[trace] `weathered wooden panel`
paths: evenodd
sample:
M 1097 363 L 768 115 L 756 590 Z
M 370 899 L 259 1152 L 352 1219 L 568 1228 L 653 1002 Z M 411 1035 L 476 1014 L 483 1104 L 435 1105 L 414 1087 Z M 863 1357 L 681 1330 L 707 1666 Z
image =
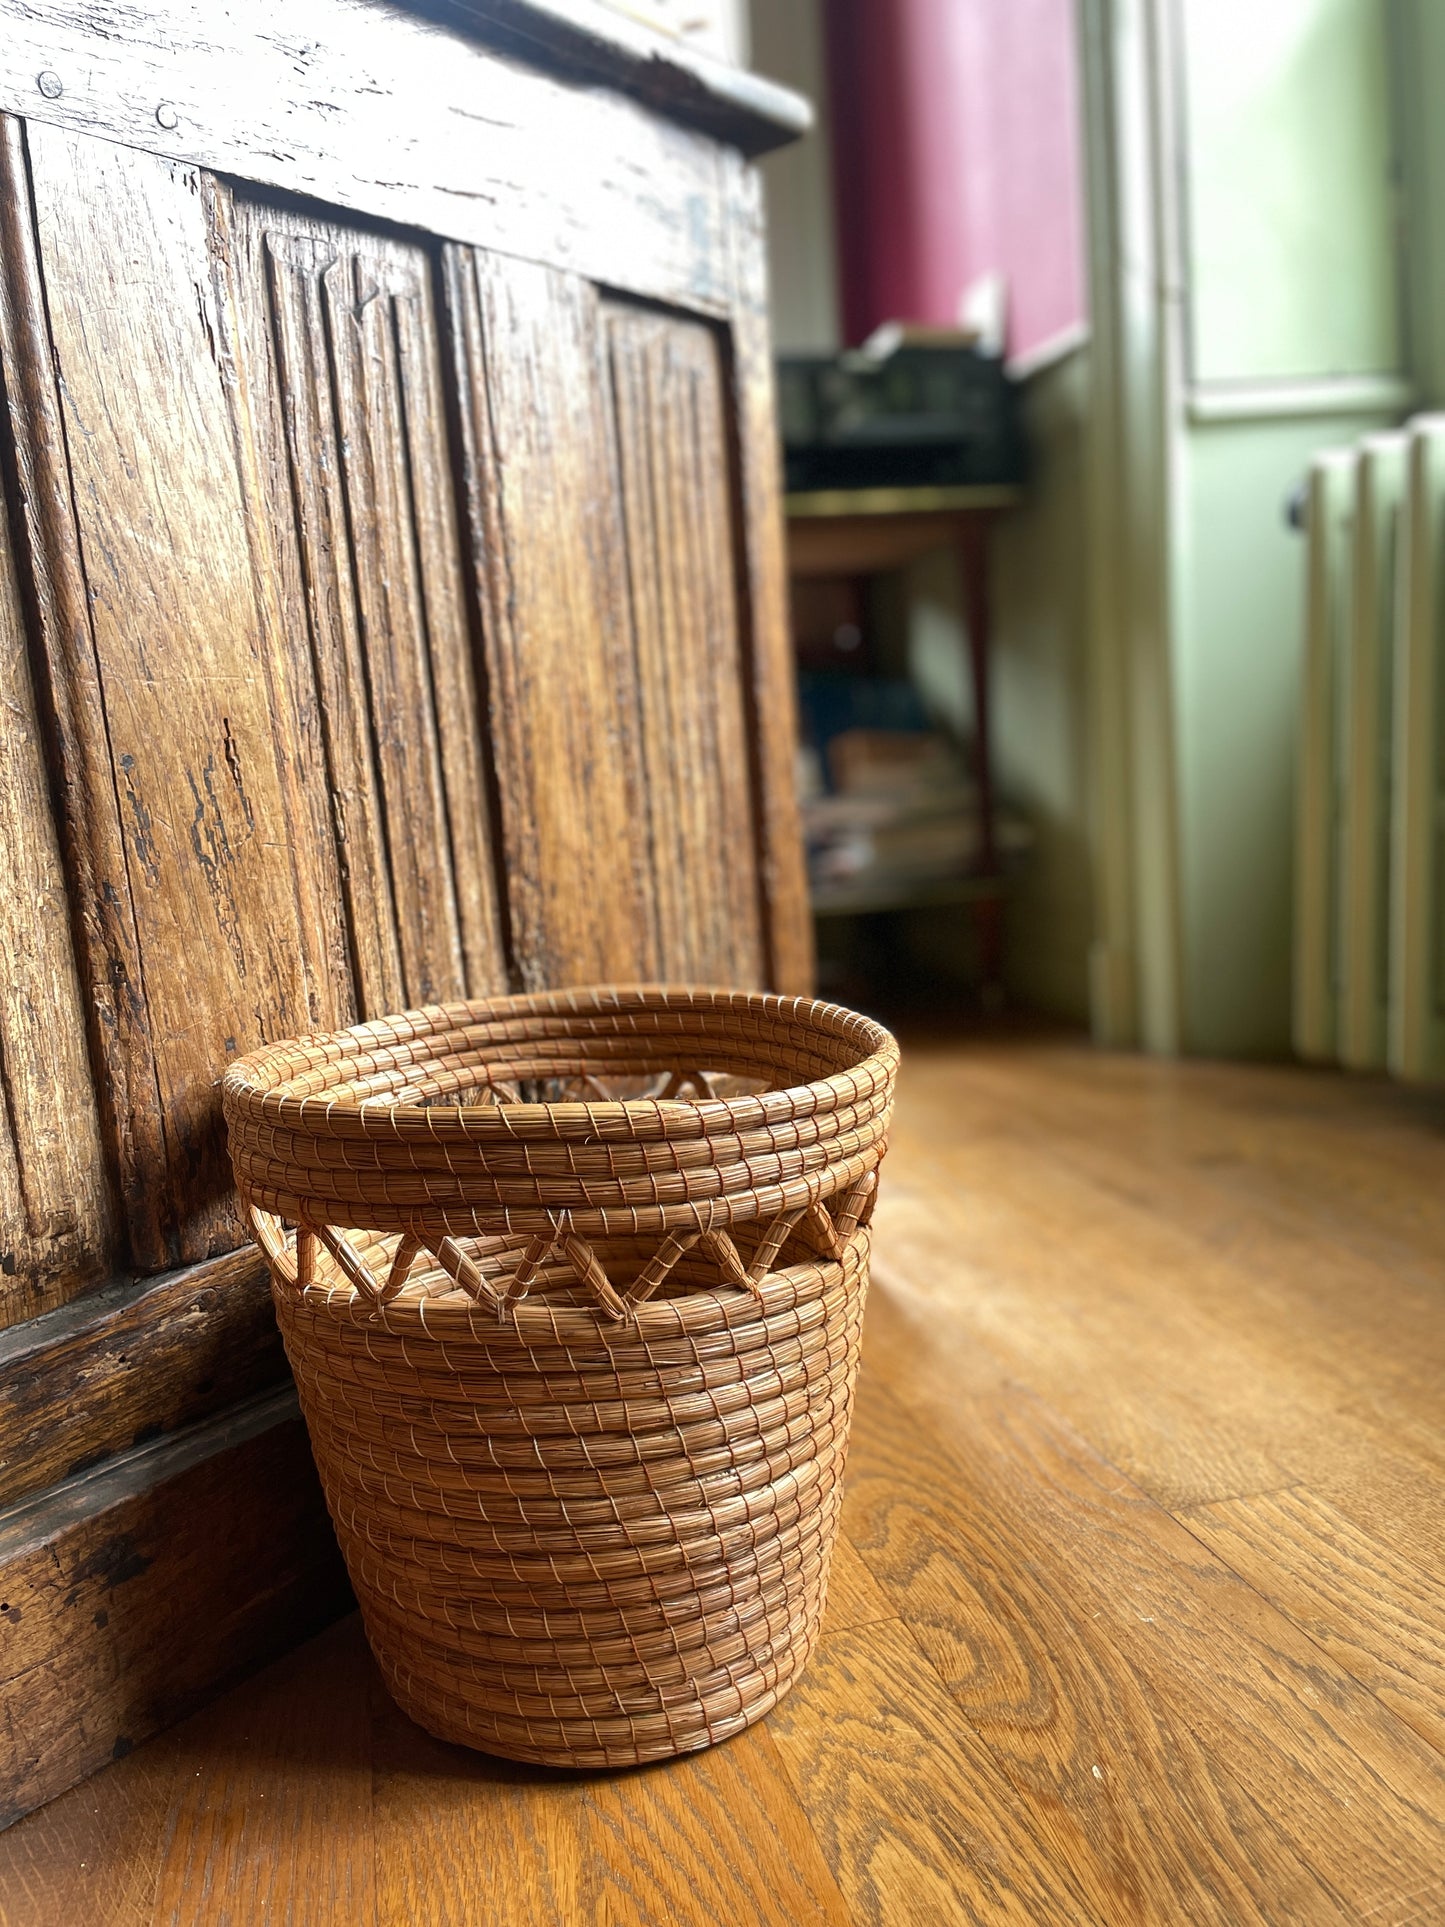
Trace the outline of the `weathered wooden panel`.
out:
M 0 1516 L 0 1592 L 5 1602 L 5 1639 L 0 1661 L 0 1826 L 46 1800 L 191 1710 L 223 1684 L 303 1638 L 344 1611 L 351 1597 L 290 1389 L 231 1416 L 134 1453 Z
M 732 477 L 719 334 L 709 325 L 615 302 L 605 308 L 641 711 L 641 728 L 661 973 L 672 981 L 754 987 L 767 980 L 751 764 L 745 709 L 747 666 L 740 629 Z
M 599 298 L 593 286 L 572 276 L 463 249 L 447 250 L 447 278 L 459 359 L 465 466 L 480 600 L 484 611 L 490 701 L 515 968 L 526 988 L 656 977 L 659 965 L 656 913 L 652 896 L 637 667 L 632 634 Z
M 145 1015 L 138 940 L 95 651 L 34 229 L 23 127 L 0 115 L 0 349 L 17 482 L 16 559 L 28 577 L 32 618 L 50 671 L 48 691 L 73 927 L 81 936 L 82 985 L 105 1131 L 115 1153 L 124 1214 L 137 1249 L 156 1254 L 165 1247 L 164 1153 L 161 1108 Z
M 152 1054 L 164 1130 L 164 1160 L 142 1159 L 134 1181 L 164 1196 L 170 1234 L 159 1244 L 144 1218 L 132 1224 L 137 1256 L 144 1264 L 204 1256 L 239 1243 L 215 1086 L 226 1057 L 259 1041 L 310 1027 L 319 1008 L 317 974 L 292 866 L 308 855 L 292 848 L 273 738 L 273 704 L 217 341 L 204 209 L 195 175 L 150 157 L 32 125 L 28 149 L 47 312 L 58 376 L 102 716 L 125 841 L 125 873 L 139 946 L 139 977 L 116 1022 L 143 1028 Z
M 578 85 L 503 58 L 463 37 L 368 0 L 240 0 L 199 9 L 183 0 L 0 0 L 0 108 L 332 204 L 501 252 L 568 267 L 640 293 L 720 314 L 728 303 L 722 192 L 713 142 L 600 88 Z
M 480 717 L 459 556 L 429 257 L 417 243 L 366 233 L 317 217 L 238 201 L 226 214 L 231 283 L 240 317 L 239 371 L 252 431 L 258 497 L 253 523 L 280 601 L 282 624 L 317 696 L 325 786 L 332 801 L 360 1013 L 364 1017 L 504 986 L 487 817 Z
M 156 1279 L 118 1281 L 0 1335 L 0 1506 L 12 1504 L 141 1442 L 195 1423 L 289 1379 L 263 1261 L 253 1246 Z
M 5 955 L 0 977 L 0 1326 L 30 1317 L 73 1295 L 108 1270 L 112 1252 L 111 1209 L 64 888 L 7 517 L 0 502 L 0 948 Z

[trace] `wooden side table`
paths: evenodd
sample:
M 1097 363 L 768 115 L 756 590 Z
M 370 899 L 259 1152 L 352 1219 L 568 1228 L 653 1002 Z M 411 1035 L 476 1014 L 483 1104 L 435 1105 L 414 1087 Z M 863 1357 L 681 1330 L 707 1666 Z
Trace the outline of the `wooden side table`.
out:
M 1001 974 L 1003 882 L 999 859 L 992 766 L 990 687 L 991 607 L 988 545 L 994 521 L 1024 499 L 1019 486 L 978 486 L 836 490 L 790 494 L 785 498 L 790 576 L 794 578 L 860 577 L 896 569 L 938 548 L 953 546 L 959 560 L 975 721 L 974 771 L 979 797 L 980 847 L 978 863 L 966 875 L 892 890 L 875 882 L 864 891 L 836 890 L 813 899 L 818 914 L 863 914 L 963 901 L 973 903 L 978 924 L 985 995 L 997 995 Z

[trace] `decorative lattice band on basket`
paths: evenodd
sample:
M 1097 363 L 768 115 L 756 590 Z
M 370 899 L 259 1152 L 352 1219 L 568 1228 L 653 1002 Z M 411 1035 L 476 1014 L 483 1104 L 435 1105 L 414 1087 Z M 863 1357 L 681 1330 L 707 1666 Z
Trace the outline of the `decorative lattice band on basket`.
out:
M 379 1664 L 398 1701 L 433 1733 L 522 1759 L 574 1766 L 625 1765 L 709 1745 L 761 1717 L 797 1674 L 816 1640 L 836 1526 L 867 1275 L 868 1231 L 891 1110 L 898 1048 L 883 1028 L 833 1005 L 771 996 L 644 988 L 562 992 L 435 1008 L 262 1050 L 229 1068 L 223 1094 L 239 1195 L 263 1252 L 323 1484 Z

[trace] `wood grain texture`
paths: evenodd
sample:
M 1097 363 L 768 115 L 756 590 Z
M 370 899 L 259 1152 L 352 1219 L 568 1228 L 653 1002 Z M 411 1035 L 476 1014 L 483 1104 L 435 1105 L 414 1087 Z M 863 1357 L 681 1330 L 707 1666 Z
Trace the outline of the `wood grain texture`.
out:
M 745 706 L 747 667 L 739 619 L 733 497 L 721 346 L 717 331 L 705 325 L 614 302 L 604 308 L 639 694 L 644 785 L 651 826 L 652 895 L 658 924 L 658 968 L 669 981 L 759 987 L 767 969 L 757 863 L 753 787 Z
M 605 348 L 597 290 L 574 277 L 454 247 L 447 250 L 448 289 L 457 342 L 472 550 L 485 622 L 490 713 L 501 808 L 514 969 L 524 989 L 655 978 L 659 973 L 656 907 L 651 897 L 638 676 L 627 595 L 624 543 L 605 379 Z
M 128 1756 L 127 1770 L 111 1798 L 97 1804 L 87 1782 L 59 1796 L 45 1809 L 46 1837 L 43 1845 L 19 1826 L 0 1834 L 0 1918 L 7 1927 L 54 1927 L 58 1922 L 85 1921 L 96 1927 L 150 1927 L 158 1868 L 158 1845 L 172 1793 L 173 1777 L 165 1751 L 167 1735 Z
M 772 344 L 767 311 L 766 260 L 760 176 L 731 155 L 721 162 L 727 184 L 732 291 L 730 416 L 735 438 L 739 536 L 746 586 L 743 602 L 744 645 L 750 668 L 748 724 L 759 813 L 759 866 L 768 927 L 770 987 L 786 993 L 812 994 L 814 957 L 795 769 L 798 735 L 781 502 L 781 459 L 776 422 Z
M 62 129 L 153 152 L 185 168 L 197 166 L 499 252 L 567 268 L 641 294 L 717 315 L 728 309 L 726 209 L 715 143 L 601 87 L 574 83 L 498 55 L 460 34 L 365 0 L 289 0 L 283 22 L 266 0 L 240 0 L 204 18 L 182 0 L 139 0 L 98 7 L 73 0 L 0 0 L 0 110 L 40 118 Z
M 719 1749 L 652 1771 L 605 1775 L 545 1774 L 434 1742 L 391 1706 L 379 1689 L 373 1743 L 378 1927 L 398 1927 L 417 1918 L 523 1920 L 545 1927 L 595 1920 L 663 1927 L 673 1922 L 718 1923 L 771 1919 L 841 1924 L 850 1919 L 766 1730 L 758 1729 Z
M 1425 1562 L 1445 1560 L 1437 1375 L 1431 1362 L 1445 1351 L 1445 1300 L 1440 1291 L 1439 1110 L 1383 1085 L 1301 1077 L 1287 1069 L 1191 1066 L 1188 1072 L 1085 1052 L 1021 1050 L 1005 1064 L 982 1052 L 971 1063 L 964 1106 L 943 1062 L 914 1061 L 920 1175 L 939 1185 L 936 1211 L 926 1190 L 893 1184 L 885 1201 L 921 1240 L 908 1291 L 921 1305 L 931 1288 L 969 1275 L 980 1311 L 975 1334 L 1013 1374 L 1032 1385 L 1153 1496 L 1170 1506 L 1199 1504 L 1304 1483 L 1370 1530 L 1412 1544 Z M 1005 1270 L 989 1258 L 1026 1223 L 1030 1237 Z M 1044 1303 L 1068 1307 L 1067 1318 L 1041 1318 Z
M 835 1547 L 829 1580 L 824 1622 L 825 1635 L 879 1622 L 896 1616 L 896 1606 L 875 1580 L 845 1531 L 840 1531 Z
M 0 499 L 0 944 L 6 960 L 0 995 L 0 1327 L 33 1316 L 79 1292 L 110 1270 L 114 1243 L 112 1201 L 86 1044 L 85 1021 L 73 947 L 40 721 L 29 665 L 20 586 L 7 515 Z
M 464 250 L 447 250 L 448 288 L 458 347 L 467 484 L 486 652 L 514 968 L 525 987 L 634 978 L 747 985 L 767 981 L 779 929 L 799 905 L 761 889 L 760 823 L 771 807 L 758 788 L 766 776 L 753 747 L 755 654 L 749 593 L 740 593 L 739 525 L 726 356 L 721 338 L 705 325 L 607 301 L 578 279 Z
M 12 1820 L 182 1716 L 209 1693 L 337 1614 L 349 1596 L 290 1390 L 227 1417 L 122 1457 L 0 1515 L 0 1584 L 7 1630 L 0 1679 L 0 1813 Z M 259 1569 L 269 1582 L 258 1596 L 253 1579 Z
M 1103 1919 L 1164 1918 L 1183 1893 L 1191 1920 L 1356 1920 L 1369 1905 L 1408 1898 L 1430 1842 L 1445 1843 L 1445 1763 L 1258 1594 L 1026 1396 L 1014 1393 L 957 1407 L 947 1440 L 915 1427 L 890 1392 L 860 1402 L 849 1518 L 854 1541 L 1021 1799 L 1077 1831 L 1066 1852 L 1070 1865 L 1093 1870 L 1096 1909 Z
M 273 746 L 270 697 L 227 402 L 217 358 L 205 218 L 196 178 L 164 161 L 34 126 L 28 144 L 47 312 L 58 372 L 104 727 L 125 839 L 126 883 L 135 914 L 140 973 L 136 1001 L 116 1013 L 118 1022 L 144 1026 L 162 1106 L 164 1163 L 146 1162 L 145 1179 L 169 1204 L 170 1236 L 157 1252 L 145 1221 L 132 1223 L 132 1242 L 142 1264 L 200 1258 L 239 1244 L 215 1086 L 218 1070 L 236 1050 L 309 1027 L 316 1002 L 287 840 L 283 792 Z
M 1184 1515 L 1188 1528 L 1224 1562 L 1305 1631 L 1341 1668 L 1369 1689 L 1440 1752 L 1445 1750 L 1445 1588 L 1428 1548 L 1422 1565 L 1410 1543 L 1394 1544 L 1368 1531 L 1304 1487 L 1196 1508 Z
M 73 925 L 78 935 L 83 995 L 104 1130 L 117 1175 L 123 1215 L 137 1256 L 160 1263 L 169 1243 L 165 1187 L 155 1181 L 165 1162 L 162 1106 L 146 1019 L 138 929 L 128 881 L 127 849 L 106 733 L 106 721 L 35 227 L 24 127 L 10 116 L 0 116 L 0 345 L 15 466 L 17 562 L 27 579 L 38 648 L 49 674 L 42 695 L 49 717 Z
M 330 1635 L 280 1662 L 274 1673 L 281 1690 L 259 1701 L 243 1692 L 224 1703 L 206 1723 L 203 1737 L 183 1727 L 168 1750 L 172 1780 L 150 1918 L 156 1927 L 185 1927 L 202 1917 L 241 1922 L 281 1921 L 326 1927 L 373 1919 L 372 1784 L 368 1753 L 372 1685 L 369 1668 L 358 1664 L 354 1641 Z
M 294 652 L 303 625 L 311 646 L 291 671 L 317 712 L 322 782 L 331 802 L 340 867 L 358 1013 L 365 1017 L 503 988 L 479 712 L 461 573 L 429 256 L 423 246 L 238 199 L 226 221 L 232 291 L 242 318 L 241 370 L 256 431 L 257 513 Z
M 943 1685 L 903 1625 L 896 1620 L 829 1637 L 796 1690 L 777 1708 L 769 1727 L 856 1921 L 878 1926 L 900 1920 L 1033 1924 L 1053 1920 L 1103 1923 L 1076 1871 L 1063 1856 L 1052 1852 L 1048 1828 L 1017 1801 L 979 1739 L 957 1716 Z
M 918 1064 L 905 1182 L 893 1184 L 884 1201 L 914 1253 L 911 1291 L 949 1293 L 966 1276 L 978 1308 L 977 1333 L 1018 1377 L 1040 1392 L 1152 1496 L 1169 1506 L 1203 1503 L 1312 1479 L 1361 1456 L 1381 1474 L 1390 1452 L 1410 1451 L 1356 1407 L 1367 1384 L 1395 1379 L 1414 1346 L 1360 1354 L 1361 1318 L 1337 1324 L 1348 1287 L 1326 1290 L 1335 1262 L 1304 1269 L 1267 1210 L 1250 1210 L 1223 1178 L 1218 1212 L 1189 1221 L 1198 1168 L 1183 1142 L 1170 1147 L 1166 1087 L 1156 1082 L 1151 1103 L 1071 1103 L 1066 1068 L 1034 1078 L 1025 1054 L 1014 1077 L 994 1073 L 985 1057 L 972 1068 L 966 1109 L 947 1079 Z M 1440 1343 L 1441 1307 L 1422 1325 L 1416 1288 L 1395 1293 L 1393 1317 L 1414 1322 L 1418 1341 Z M 1005 1269 L 992 1256 L 1026 1223 L 1030 1237 Z M 1433 1474 L 1422 1465 L 1421 1526 L 1427 1526 Z M 1142 1149 L 1108 1126 L 1110 1115 L 1129 1118 Z M 1213 1141 L 1219 1153 L 1240 1127 L 1216 1124 Z M 1038 1185 L 1034 1146 L 1048 1163 L 1048 1184 Z M 1043 1316 L 1047 1305 L 1069 1306 L 1067 1318 Z M 1115 1395 L 1120 1382 L 1134 1386 L 1127 1402 Z M 1179 1290 L 1181 1275 L 1198 1281 L 1194 1290 Z
M 6 1443 L 0 1467 L 0 1506 L 15 1502 L 160 1434 L 176 1431 L 289 1378 L 273 1312 L 264 1261 L 252 1247 L 156 1279 L 124 1279 L 0 1335 L 0 1436 Z
M 882 1201 L 844 1521 L 822 1644 L 800 1682 L 763 1724 L 709 1756 L 617 1778 L 531 1773 L 437 1746 L 377 1698 L 363 1722 L 356 1695 L 371 1677 L 353 1626 L 0 1836 L 0 1892 L 15 1922 L 224 1920 L 223 1869 L 256 1914 L 268 1892 L 256 1869 L 277 1865 L 275 1918 L 448 1923 L 457 1919 L 1096 1922 L 1102 1927 L 1382 1922 L 1419 1927 L 1445 1917 L 1445 1746 L 1438 1689 L 1445 1667 L 1437 1537 L 1445 1503 L 1436 1396 L 1412 1355 L 1432 1342 L 1418 1300 L 1445 1272 L 1436 1230 L 1439 1101 L 1294 1070 L 1114 1059 L 1054 1040 L 908 1048 Z M 1242 1426 L 1253 1467 L 1275 1466 L 1278 1483 L 1194 1503 L 1186 1496 L 1242 1469 L 1226 1434 Z M 1367 1326 L 1344 1323 L 1345 1278 L 1314 1290 L 1326 1246 L 1374 1301 Z M 209 1892 L 188 1916 L 157 1909 L 162 1879 L 211 1868 Z M 1297 1462 L 1352 1490 L 1348 1503 L 1302 1479 Z M 1295 1251 L 1293 1325 L 1275 1316 Z M 1237 1245 L 1260 1274 L 1220 1264 Z M 356 1818 L 369 1772 L 371 1824 Z M 75 1872 L 94 1853 L 104 1881 Z

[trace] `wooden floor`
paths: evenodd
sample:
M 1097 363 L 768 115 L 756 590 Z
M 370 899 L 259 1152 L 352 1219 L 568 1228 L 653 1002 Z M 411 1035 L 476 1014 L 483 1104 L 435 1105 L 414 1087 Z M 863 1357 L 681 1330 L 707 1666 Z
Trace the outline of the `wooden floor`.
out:
M 1289 1070 L 1155 1065 L 1053 1041 L 913 1046 L 880 1208 L 862 1385 L 826 1636 L 805 1678 L 764 1724 L 719 1750 L 663 1769 L 581 1778 L 513 1768 L 431 1742 L 388 1704 L 353 1620 L 0 1838 L 0 1916 L 9 1927 L 57 1923 L 506 1923 L 875 1922 L 1178 1923 L 1445 1924 L 1445 1106 L 1378 1085 Z

